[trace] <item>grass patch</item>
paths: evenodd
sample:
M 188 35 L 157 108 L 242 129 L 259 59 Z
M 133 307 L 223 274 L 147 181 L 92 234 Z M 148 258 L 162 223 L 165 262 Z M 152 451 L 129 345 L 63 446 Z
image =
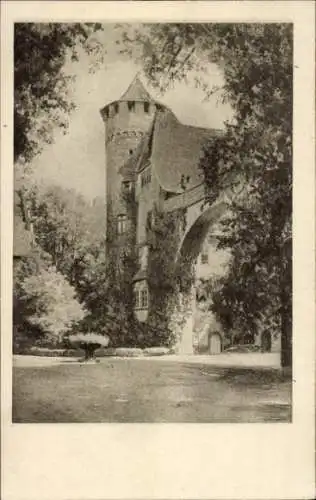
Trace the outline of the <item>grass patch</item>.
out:
M 276 370 L 217 369 L 207 366 L 191 365 L 166 361 L 153 362 L 149 360 L 103 358 L 99 364 L 66 363 L 53 366 L 25 367 L 15 367 L 13 373 L 13 422 L 40 422 L 44 423 L 63 422 L 209 422 L 289 422 L 291 418 L 291 381 L 280 378 Z

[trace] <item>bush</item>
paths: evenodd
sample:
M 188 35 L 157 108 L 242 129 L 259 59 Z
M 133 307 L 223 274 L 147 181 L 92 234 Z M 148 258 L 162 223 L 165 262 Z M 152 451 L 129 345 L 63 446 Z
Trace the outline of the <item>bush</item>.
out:
M 122 348 L 117 348 L 115 349 L 115 353 L 114 355 L 121 357 L 136 357 L 143 356 L 143 350 L 139 348 L 126 348 L 120 347 Z
M 63 357 L 79 357 L 84 356 L 84 351 L 80 349 L 64 349 L 63 353 Z
M 152 348 L 147 348 L 143 350 L 144 355 L 149 356 L 159 356 L 166 355 L 170 354 L 170 349 L 166 347 L 150 347 Z
M 82 305 L 77 301 L 74 287 L 70 285 L 66 278 L 52 266 L 47 269 L 41 269 L 36 273 L 26 277 L 20 284 L 18 298 L 21 311 L 21 315 L 30 326 L 37 328 L 48 341 L 58 343 L 66 333 L 70 331 L 74 325 L 84 319 L 86 312 Z
M 95 355 L 98 357 L 105 357 L 114 356 L 115 354 L 115 348 L 108 348 L 100 347 L 102 348 L 98 348 L 95 352 Z
M 29 349 L 25 354 L 27 354 L 37 356 L 56 357 L 62 357 L 64 354 L 64 349 L 53 349 L 42 347 L 38 347 L 34 346 Z
M 230 353 L 248 353 L 257 352 L 261 351 L 260 346 L 252 344 L 246 344 L 244 345 L 237 345 L 229 347 L 226 350 L 225 348 L 225 352 Z

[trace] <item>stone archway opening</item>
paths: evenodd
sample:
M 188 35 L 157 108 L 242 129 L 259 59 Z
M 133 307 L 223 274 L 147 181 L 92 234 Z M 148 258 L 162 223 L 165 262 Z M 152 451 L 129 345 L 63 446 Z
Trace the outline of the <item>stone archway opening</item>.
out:
M 216 245 L 216 225 L 227 211 L 227 203 L 220 203 L 206 209 L 203 213 L 199 214 L 193 223 L 187 230 L 180 243 L 177 255 L 177 264 L 180 266 L 192 266 L 194 275 L 193 282 L 189 291 L 191 298 L 187 303 L 190 310 L 186 311 L 186 322 L 182 332 L 180 343 L 180 352 L 191 353 L 199 353 L 206 352 L 210 354 L 219 354 L 222 350 L 223 340 L 221 334 L 217 331 L 211 330 L 214 334 L 214 338 L 209 337 L 210 327 L 216 327 L 217 323 L 214 317 L 210 311 L 210 303 L 208 298 L 198 292 L 199 283 L 205 279 L 206 282 L 214 270 L 219 264 L 220 259 L 214 255 L 222 252 L 217 252 Z M 202 250 L 206 240 L 211 249 L 213 246 L 213 253 L 208 260 L 203 259 L 203 254 Z M 209 238 L 211 234 L 212 244 L 209 243 Z M 181 290 L 181 294 L 189 292 Z
M 228 206 L 224 201 L 213 206 L 209 207 L 200 214 L 186 231 L 182 237 L 176 257 L 177 262 L 184 261 L 191 264 L 198 256 L 202 248 L 203 243 L 212 226 L 217 223 L 227 210 Z

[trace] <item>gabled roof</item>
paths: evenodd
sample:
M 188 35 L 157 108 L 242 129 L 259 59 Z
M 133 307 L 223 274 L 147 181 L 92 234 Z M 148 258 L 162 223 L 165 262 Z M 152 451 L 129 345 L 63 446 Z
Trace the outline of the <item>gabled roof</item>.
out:
M 142 83 L 137 75 L 136 76 L 125 92 L 118 101 L 139 101 L 154 102 L 154 101 Z
M 155 173 L 162 188 L 166 191 L 174 193 L 182 193 L 186 190 L 191 189 L 202 183 L 202 173 L 199 168 L 199 162 L 204 145 L 214 138 L 223 133 L 221 130 L 196 127 L 181 124 L 169 108 L 163 108 L 156 111 L 154 119 L 150 128 L 141 141 L 134 153 L 121 168 L 120 172 L 124 180 L 134 180 L 136 173 L 140 172 L 146 165 L 148 161 L 153 166 Z
M 203 147 L 209 140 L 221 134 L 222 131 L 214 129 L 208 129 L 190 126 L 180 123 L 173 113 L 167 109 L 157 111 L 154 127 L 151 149 L 151 156 L 150 160 L 162 188 L 167 191 L 181 194 L 184 190 L 181 184 L 181 178 L 185 180 L 185 189 L 193 188 L 202 182 L 202 177 L 199 168 L 199 162 Z

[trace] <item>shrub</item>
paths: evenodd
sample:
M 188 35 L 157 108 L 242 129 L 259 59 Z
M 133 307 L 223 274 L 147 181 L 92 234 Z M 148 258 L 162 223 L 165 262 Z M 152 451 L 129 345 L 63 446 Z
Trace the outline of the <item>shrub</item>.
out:
M 75 296 L 75 289 L 68 282 L 64 276 L 52 266 L 47 269 L 41 269 L 37 274 L 33 274 L 25 278 L 20 285 L 19 292 L 20 290 L 19 299 L 20 305 L 23 310 L 23 316 L 30 326 L 38 328 L 47 339 L 56 344 L 61 341 L 63 335 L 72 329 L 73 325 L 83 320 L 85 316 L 86 312 Z
M 160 356 L 170 354 L 170 349 L 166 347 L 153 347 L 149 348 L 143 350 L 144 354 L 148 356 Z
M 138 357 L 143 355 L 143 350 L 139 348 L 125 348 L 121 347 L 123 348 L 116 348 L 115 351 L 115 355 L 121 357 Z
M 42 347 L 38 347 L 34 346 L 34 347 L 29 348 L 25 354 L 44 357 L 62 357 L 64 354 L 64 349 L 54 349 Z

